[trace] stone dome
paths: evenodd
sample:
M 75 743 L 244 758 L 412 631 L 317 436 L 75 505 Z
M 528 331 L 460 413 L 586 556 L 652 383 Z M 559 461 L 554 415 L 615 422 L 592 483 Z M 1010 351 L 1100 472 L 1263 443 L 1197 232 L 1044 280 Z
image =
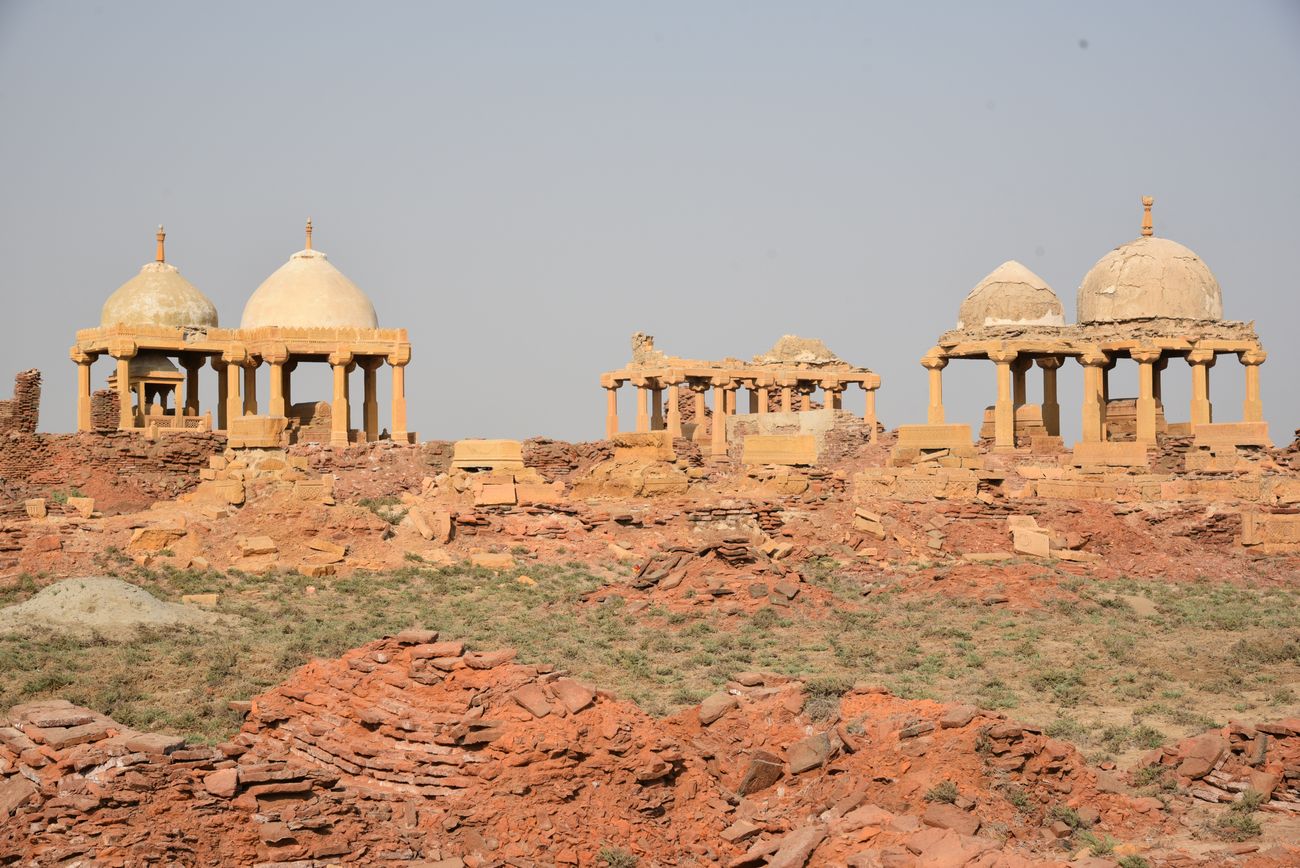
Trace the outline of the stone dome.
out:
M 373 329 L 378 327 L 377 315 L 370 299 L 350 280 L 332 264 L 324 253 L 308 248 L 292 255 L 287 263 L 270 275 L 252 295 L 244 307 L 240 327 L 245 330 L 269 326 L 303 328 L 356 328 Z
M 151 351 L 146 351 L 139 353 L 128 361 L 128 373 L 131 378 L 142 378 L 154 376 L 180 375 L 180 369 L 173 361 L 161 352 Z
M 1079 323 L 1113 322 L 1153 317 L 1207 321 L 1222 319 L 1222 300 L 1220 287 L 1212 272 L 1194 252 L 1175 241 L 1150 235 L 1144 235 L 1113 250 L 1096 263 L 1084 278 L 1078 290 L 1077 307 Z
M 164 261 L 155 261 L 145 265 L 138 274 L 118 288 L 104 303 L 101 313 L 101 326 L 111 326 L 115 324 L 213 328 L 218 326 L 217 310 L 209 299 L 180 274 L 176 267 Z
M 1042 279 L 1022 264 L 1013 260 L 1000 265 L 971 290 L 960 306 L 957 327 L 961 329 L 979 328 L 987 326 L 1022 325 L 1064 326 L 1063 308 L 1058 297 Z

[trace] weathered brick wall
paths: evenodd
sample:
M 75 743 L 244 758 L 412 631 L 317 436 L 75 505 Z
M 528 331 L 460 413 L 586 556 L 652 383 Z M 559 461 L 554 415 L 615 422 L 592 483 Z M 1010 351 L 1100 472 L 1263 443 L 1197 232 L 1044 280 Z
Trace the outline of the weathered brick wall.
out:
M 41 389 L 41 374 L 39 370 L 31 369 L 18 373 L 15 377 L 14 398 L 7 400 L 0 400 L 0 435 L 12 432 L 33 433 L 37 430 Z
M 612 457 L 613 451 L 607 442 L 571 443 L 540 437 L 535 437 L 522 441 L 522 456 L 525 466 L 536 470 L 545 480 L 566 480 L 575 473 Z
M 92 426 L 95 431 L 114 431 L 118 429 L 120 417 L 119 413 L 120 399 L 115 390 L 105 389 L 96 391 L 92 395 L 91 404 Z
M 208 466 L 208 458 L 224 449 L 225 438 L 212 433 L 184 432 L 168 435 L 150 443 L 140 432 L 115 432 L 68 434 L 28 434 L 12 432 L 0 436 L 0 490 L 19 493 L 23 497 L 40 497 L 51 491 L 75 489 L 96 499 L 96 508 L 109 512 L 143 508 L 155 500 L 172 498 L 198 485 L 200 468 Z

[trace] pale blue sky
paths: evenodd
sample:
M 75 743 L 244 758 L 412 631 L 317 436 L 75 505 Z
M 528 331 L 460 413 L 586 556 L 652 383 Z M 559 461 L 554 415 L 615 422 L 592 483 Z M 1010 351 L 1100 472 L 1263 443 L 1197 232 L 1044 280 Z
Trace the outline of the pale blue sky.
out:
M 317 247 L 373 297 L 383 325 L 408 327 L 415 350 L 408 378 L 411 425 L 426 437 L 550 435 L 575 440 L 602 436 L 604 408 L 598 373 L 624 364 L 633 330 L 650 332 L 665 350 L 692 357 L 752 356 L 787 332 L 822 338 L 843 357 L 881 373 L 880 416 L 889 426 L 924 420 L 926 374 L 918 362 L 974 284 L 1005 259 L 1020 259 L 1057 289 L 1072 319 L 1075 287 L 1096 258 L 1138 234 L 1141 194 L 1156 195 L 1156 232 L 1190 245 L 1218 274 L 1228 318 L 1255 319 L 1271 359 L 1263 370 L 1265 408 L 1276 441 L 1287 442 L 1300 420 L 1297 260 L 1300 197 L 1300 2 L 995 3 L 681 2 L 659 3 L 63 3 L 2 1 L 0 5 L 0 279 L 9 309 L 0 377 L 33 365 L 45 371 L 44 429 L 73 428 L 75 368 L 66 357 L 76 329 L 97 324 L 101 302 L 152 257 L 154 225 L 167 223 L 169 259 L 217 304 L 224 324 L 236 325 L 245 298 L 300 245 L 303 219 L 315 218 Z M 955 362 L 946 373 L 951 418 L 974 422 L 995 391 L 991 365 Z M 1227 358 L 1212 371 L 1217 419 L 1239 419 L 1242 368 Z M 1061 377 L 1066 436 L 1077 429 L 1080 376 L 1072 363 Z M 1165 378 L 1170 418 L 1185 420 L 1188 373 L 1174 364 Z M 328 397 L 323 376 L 295 381 L 294 398 Z M 1131 394 L 1136 379 L 1121 366 L 1112 395 Z

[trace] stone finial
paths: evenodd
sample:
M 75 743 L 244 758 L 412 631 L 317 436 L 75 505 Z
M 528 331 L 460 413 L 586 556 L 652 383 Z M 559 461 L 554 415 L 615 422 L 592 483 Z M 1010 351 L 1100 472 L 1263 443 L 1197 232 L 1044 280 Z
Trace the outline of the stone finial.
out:
M 157 244 L 156 251 L 156 262 L 161 263 L 165 262 L 165 241 L 166 233 L 163 225 L 159 224 L 156 234 L 156 240 Z
M 311 218 L 309 217 L 306 222 L 306 226 L 305 230 L 306 234 L 306 239 L 305 250 L 312 250 L 312 235 L 313 227 Z
M 1144 209 L 1141 230 L 1142 236 L 1149 237 L 1153 235 L 1153 223 L 1151 210 L 1154 202 L 1154 198 L 1150 196 L 1145 196 L 1141 198 Z

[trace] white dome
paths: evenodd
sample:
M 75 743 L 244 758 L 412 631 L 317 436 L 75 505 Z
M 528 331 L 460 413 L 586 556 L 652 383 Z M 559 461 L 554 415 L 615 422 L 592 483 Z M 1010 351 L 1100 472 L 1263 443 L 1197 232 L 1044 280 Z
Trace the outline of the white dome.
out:
M 1003 263 L 976 285 L 960 305 L 957 328 L 964 329 L 1008 325 L 1033 325 L 1064 326 L 1063 308 L 1057 295 L 1041 278 L 1022 264 L 1014 260 Z
M 323 252 L 311 249 L 305 249 L 292 255 L 288 262 L 268 277 L 250 297 L 244 308 L 240 326 L 242 330 L 271 326 L 305 328 L 340 328 L 347 327 L 373 329 L 378 327 L 377 315 L 369 298 L 331 263 Z
M 1102 258 L 1087 274 L 1080 285 L 1077 297 L 1078 319 L 1080 323 L 1111 322 L 1155 317 L 1206 321 L 1222 319 L 1223 311 L 1221 291 L 1216 278 L 1202 260 L 1190 249 L 1172 240 L 1151 236 L 1142 236 L 1115 249 Z
M 157 261 L 143 265 L 140 273 L 125 283 L 109 296 L 101 310 L 101 325 L 150 325 L 170 327 L 194 327 L 213 328 L 218 325 L 217 310 L 211 301 L 179 273 L 178 269 L 169 263 Z

